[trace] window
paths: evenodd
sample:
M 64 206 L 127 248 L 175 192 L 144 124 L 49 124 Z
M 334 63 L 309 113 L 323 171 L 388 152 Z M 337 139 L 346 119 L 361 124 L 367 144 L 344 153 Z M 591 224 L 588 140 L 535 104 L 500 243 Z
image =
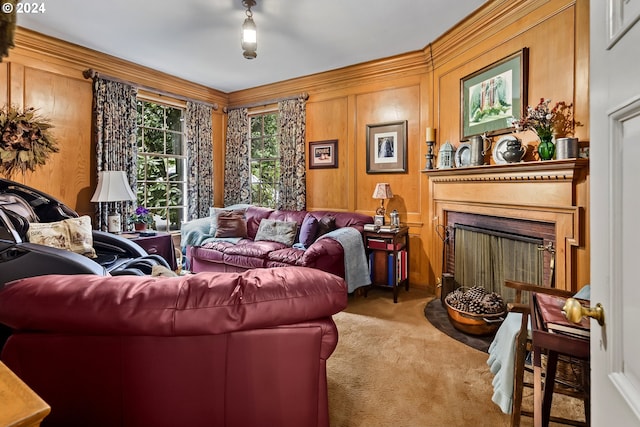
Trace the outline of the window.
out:
M 280 156 L 279 150 L 280 140 L 278 130 L 278 114 L 274 112 L 251 115 L 251 199 L 253 204 L 266 207 L 276 208 L 279 196 Z
M 164 220 L 168 220 L 167 230 L 177 230 L 187 215 L 186 196 L 186 175 L 187 165 L 184 128 L 184 109 L 142 100 L 137 100 L 138 124 L 137 143 L 138 147 L 137 170 L 137 205 L 147 207 L 154 215 L 158 215 Z

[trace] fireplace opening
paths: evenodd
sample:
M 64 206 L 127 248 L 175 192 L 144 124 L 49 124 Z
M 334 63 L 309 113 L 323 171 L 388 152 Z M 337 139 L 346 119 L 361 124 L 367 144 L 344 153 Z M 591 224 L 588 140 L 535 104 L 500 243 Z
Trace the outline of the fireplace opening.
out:
M 458 212 L 448 212 L 447 217 L 450 236 L 447 249 L 445 271 L 453 275 L 457 286 L 471 287 L 477 285 L 501 295 L 505 301 L 514 301 L 515 291 L 504 286 L 504 280 L 513 280 L 548 286 L 552 286 L 555 238 L 555 224 L 512 218 L 498 217 Z

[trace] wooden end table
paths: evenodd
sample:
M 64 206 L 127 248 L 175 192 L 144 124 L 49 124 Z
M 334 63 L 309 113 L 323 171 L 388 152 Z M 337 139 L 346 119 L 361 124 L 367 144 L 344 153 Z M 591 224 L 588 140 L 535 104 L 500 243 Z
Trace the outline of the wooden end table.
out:
M 409 291 L 409 247 L 408 226 L 400 226 L 399 228 L 388 231 L 364 231 L 363 234 L 365 246 L 369 261 L 369 266 L 372 284 L 364 290 L 366 298 L 369 287 L 374 286 L 392 288 L 393 292 L 394 303 L 397 303 L 399 288 L 404 285 L 406 290 Z

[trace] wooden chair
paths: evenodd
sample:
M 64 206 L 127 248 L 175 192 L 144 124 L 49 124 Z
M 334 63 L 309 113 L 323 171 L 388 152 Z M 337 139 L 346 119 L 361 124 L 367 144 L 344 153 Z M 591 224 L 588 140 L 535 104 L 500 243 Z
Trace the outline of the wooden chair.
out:
M 524 387 L 533 387 L 533 383 L 525 383 L 524 377 L 527 353 L 531 350 L 531 344 L 529 327 L 530 305 L 522 303 L 523 292 L 530 292 L 543 293 L 568 298 L 575 295 L 569 291 L 514 281 L 507 280 L 504 285 L 515 290 L 516 294 L 514 302 L 508 304 L 508 311 L 514 313 L 522 313 L 522 318 L 519 332 L 516 337 L 516 356 L 514 368 L 513 400 L 511 418 L 511 426 L 516 427 L 520 425 L 521 416 L 533 417 L 533 411 L 523 411 L 521 407 Z M 555 387 L 554 392 L 558 392 L 585 400 L 585 415 L 587 423 L 558 417 L 551 417 L 551 422 L 579 426 L 588 426 L 589 416 L 588 400 L 580 389 L 584 384 L 574 384 L 561 381 L 561 387 Z M 582 366 L 584 376 L 588 374 L 588 369 Z

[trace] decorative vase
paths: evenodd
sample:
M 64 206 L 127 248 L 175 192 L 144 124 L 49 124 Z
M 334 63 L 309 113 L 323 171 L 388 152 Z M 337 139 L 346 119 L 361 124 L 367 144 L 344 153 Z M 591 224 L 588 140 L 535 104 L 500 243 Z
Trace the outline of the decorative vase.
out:
M 134 223 L 134 227 L 136 231 L 145 231 L 147 228 L 147 224 L 145 223 Z
M 537 151 L 541 160 L 550 160 L 554 157 L 555 151 L 555 146 L 552 141 L 552 137 L 551 136 L 540 138 L 540 142 L 538 146 Z

